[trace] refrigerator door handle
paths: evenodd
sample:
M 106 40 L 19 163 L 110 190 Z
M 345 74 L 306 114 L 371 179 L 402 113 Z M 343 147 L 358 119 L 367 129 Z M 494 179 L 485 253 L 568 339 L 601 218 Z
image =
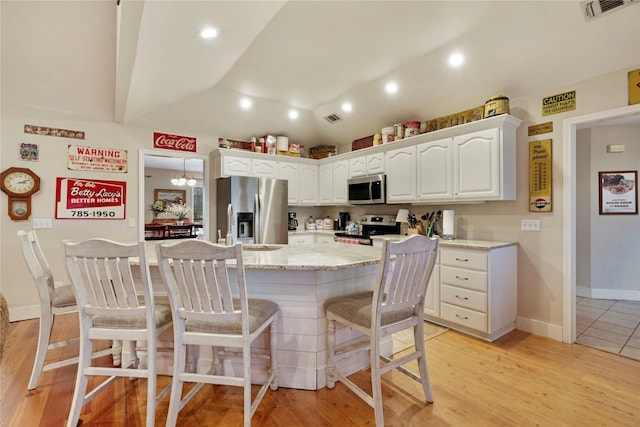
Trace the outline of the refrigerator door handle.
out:
M 262 243 L 261 238 L 260 229 L 261 215 L 261 211 L 259 194 L 254 194 L 254 216 L 253 220 L 254 228 L 253 233 L 254 239 L 254 243 Z

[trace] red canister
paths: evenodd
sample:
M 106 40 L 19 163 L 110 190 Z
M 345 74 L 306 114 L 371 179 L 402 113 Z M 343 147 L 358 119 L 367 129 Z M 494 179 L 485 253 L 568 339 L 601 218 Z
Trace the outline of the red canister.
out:
M 405 123 L 405 135 L 403 136 L 408 137 L 415 136 L 420 134 L 420 124 L 422 124 L 418 121 L 409 121 Z

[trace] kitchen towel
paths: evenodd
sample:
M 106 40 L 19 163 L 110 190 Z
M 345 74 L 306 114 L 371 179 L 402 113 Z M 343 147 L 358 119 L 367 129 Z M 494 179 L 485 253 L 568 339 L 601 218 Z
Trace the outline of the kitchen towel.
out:
M 443 236 L 453 237 L 454 233 L 454 210 L 443 210 L 443 225 L 442 232 Z

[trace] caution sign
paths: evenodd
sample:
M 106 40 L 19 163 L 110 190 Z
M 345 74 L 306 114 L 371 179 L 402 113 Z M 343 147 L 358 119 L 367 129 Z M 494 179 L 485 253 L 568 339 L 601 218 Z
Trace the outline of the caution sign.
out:
M 546 139 L 546 140 L 530 142 L 530 158 L 529 163 L 530 167 L 529 176 L 529 191 L 530 195 L 529 212 L 552 212 L 552 139 Z
M 564 112 L 574 110 L 576 109 L 576 90 L 568 92 L 543 98 L 542 105 L 542 115 L 545 116 Z

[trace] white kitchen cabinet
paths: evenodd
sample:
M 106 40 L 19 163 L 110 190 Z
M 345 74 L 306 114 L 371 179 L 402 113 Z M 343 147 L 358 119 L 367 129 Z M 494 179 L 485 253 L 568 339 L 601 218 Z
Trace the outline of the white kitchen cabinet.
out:
M 319 165 L 319 176 L 318 191 L 319 203 L 326 205 L 347 204 L 347 198 L 348 160 L 342 160 L 335 161 L 331 160 L 322 160 Z
M 318 198 L 320 204 L 332 204 L 334 196 L 333 194 L 334 174 L 333 162 L 327 162 L 319 164 L 319 171 Z
M 385 153 L 382 152 L 359 156 L 349 159 L 349 177 L 363 176 L 372 174 L 385 173 Z
M 288 239 L 288 244 L 309 244 L 314 243 L 314 236 L 311 234 L 289 234 Z
M 416 201 L 416 146 L 410 146 L 391 150 L 386 152 L 387 186 L 387 203 L 404 203 Z
M 440 317 L 440 273 L 439 256 L 438 256 L 428 285 L 425 297 L 424 314 L 429 316 Z
M 258 177 L 269 178 L 278 178 L 278 162 L 273 159 L 252 159 L 252 176 Z
M 417 176 L 417 180 L 416 197 L 418 201 L 438 201 L 454 198 L 453 145 L 453 141 L 451 137 L 444 139 L 423 143 L 416 146 Z
M 278 163 L 278 179 L 286 179 L 288 182 L 288 202 L 290 205 L 298 203 L 300 199 L 300 190 L 299 167 L 298 163 L 282 161 Z
M 277 178 L 278 174 L 278 162 L 271 156 L 259 157 L 250 152 L 244 152 L 240 150 L 220 149 L 212 153 L 214 173 L 215 178 L 234 176 L 250 176 L 270 178 Z
M 501 198 L 501 145 L 499 129 L 495 128 L 468 134 L 453 137 L 453 151 L 455 198 L 460 199 L 489 200 Z
M 338 161 L 333 161 L 333 204 L 346 204 L 348 201 L 348 190 L 347 183 L 349 171 L 348 162 L 347 160 L 342 160 Z
M 514 243 L 509 245 L 486 248 L 472 248 L 468 246 L 455 247 L 440 245 L 439 298 L 434 295 L 428 311 L 425 303 L 425 318 L 429 320 L 489 341 L 494 340 L 514 329 L 517 315 L 517 247 Z M 440 304 L 439 314 L 433 308 L 438 300 Z
M 298 204 L 303 205 L 314 205 L 318 204 L 318 164 L 301 164 L 299 176 L 300 178 L 300 195 Z

